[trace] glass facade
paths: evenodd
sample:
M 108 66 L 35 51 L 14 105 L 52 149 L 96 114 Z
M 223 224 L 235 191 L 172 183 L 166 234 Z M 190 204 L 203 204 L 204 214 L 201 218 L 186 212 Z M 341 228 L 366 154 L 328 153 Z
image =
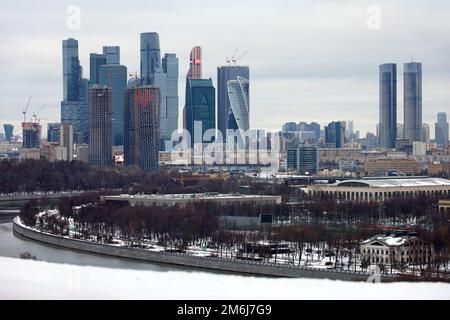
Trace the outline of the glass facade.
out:
M 435 139 L 437 144 L 441 146 L 447 146 L 449 143 L 449 124 L 447 121 L 447 114 L 443 112 L 439 112 L 437 116 L 437 121 L 435 125 Z
M 249 68 L 248 66 L 223 66 L 217 68 L 217 84 L 218 88 L 217 97 L 218 101 L 217 116 L 217 123 L 218 129 L 224 136 L 227 129 L 236 130 L 235 125 L 235 121 L 231 108 L 228 92 L 228 88 L 227 83 L 231 80 L 236 80 L 239 76 L 248 80 L 250 79 Z M 230 123 L 233 126 L 230 128 L 229 126 Z
M 10 124 L 4 124 L 4 128 L 5 136 L 6 141 L 11 142 L 13 137 L 13 134 L 14 126 Z
M 332 145 L 336 148 L 342 148 L 344 147 L 345 139 L 345 126 L 342 121 L 338 121 L 340 122 L 332 122 L 328 124 L 329 125 L 325 127 L 325 142 Z
M 149 85 L 154 84 L 154 77 L 156 70 L 161 67 L 160 46 L 159 41 L 159 37 L 158 33 L 152 32 L 146 33 L 140 33 L 140 73 L 144 83 Z
M 88 111 L 89 109 L 87 101 L 63 101 L 61 104 L 61 123 L 71 125 L 73 126 L 74 138 L 75 143 L 79 144 L 88 143 L 89 139 L 89 115 Z
M 169 54 L 166 54 L 162 60 L 162 68 L 166 76 L 165 101 L 165 108 L 161 103 L 161 138 L 161 150 L 166 151 L 170 151 L 172 148 L 171 138 L 173 131 L 178 130 L 179 104 L 178 88 L 179 68 L 179 61 L 175 54 Z
M 236 80 L 231 80 L 227 82 L 229 100 L 230 102 L 230 111 L 228 127 L 229 129 L 238 130 L 242 130 L 246 132 L 249 128 L 249 81 L 246 79 L 238 76 Z
M 112 89 L 106 86 L 94 85 L 89 91 L 89 164 L 93 166 L 98 166 L 102 167 L 107 166 L 111 166 L 113 162 L 112 149 Z
M 124 90 L 127 86 L 127 67 L 122 65 L 114 64 L 109 64 L 100 66 L 99 84 L 109 86 L 112 90 L 112 110 L 113 114 L 112 121 L 112 133 L 113 145 L 118 146 L 123 145 L 124 116 Z
M 50 142 L 55 142 L 59 143 L 60 141 L 60 134 L 61 124 L 59 123 L 48 123 L 47 128 L 47 141 Z
M 315 174 L 318 170 L 318 153 L 316 145 L 300 145 L 296 146 L 288 147 L 287 154 L 287 166 L 288 170 L 294 170 L 301 174 Z
M 422 128 L 422 63 L 411 62 L 413 63 L 404 63 L 404 138 L 411 142 L 418 141 L 422 141 L 423 137 Z
M 387 148 L 395 148 L 395 142 L 397 135 L 397 69 L 396 64 L 384 64 L 379 66 L 379 128 L 380 146 Z
M 215 89 L 211 79 L 191 79 L 187 77 L 186 88 L 185 122 L 187 131 L 191 134 L 191 146 L 193 146 L 195 141 L 207 143 L 212 141 L 203 141 L 203 136 L 206 130 L 211 129 L 215 129 Z M 201 137 L 196 137 L 197 133 L 199 136 L 201 132 L 194 132 L 196 122 L 201 123 L 202 130 L 201 133 Z
M 90 84 L 99 84 L 99 70 L 101 65 L 103 65 L 107 64 L 107 59 L 105 54 L 101 54 L 91 53 L 90 56 Z
M 106 57 L 106 63 L 104 64 L 120 64 L 120 47 L 118 46 L 104 46 L 103 49 L 103 55 L 107 56 Z

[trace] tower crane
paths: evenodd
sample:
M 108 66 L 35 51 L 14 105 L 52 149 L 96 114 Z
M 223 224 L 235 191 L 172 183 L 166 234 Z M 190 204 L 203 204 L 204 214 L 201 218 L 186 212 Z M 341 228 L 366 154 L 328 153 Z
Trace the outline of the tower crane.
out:
M 23 122 L 26 122 L 26 117 L 27 111 L 29 107 L 30 103 L 32 97 L 30 96 L 26 107 L 23 109 L 22 113 L 24 118 L 22 119 L 24 119 Z
M 228 64 L 229 67 L 232 61 L 233 62 L 234 62 L 236 54 L 238 53 L 239 49 L 238 47 L 234 52 L 231 57 L 231 59 L 227 57 L 226 60 L 226 61 Z
M 39 110 L 38 112 L 34 113 L 33 112 L 34 122 L 36 123 L 38 122 L 37 117 L 39 114 L 43 109 L 46 105 L 45 103 Z
M 249 52 L 246 51 L 238 57 L 237 58 L 233 58 L 232 61 L 236 67 L 236 65 L 237 61 L 241 59 L 243 57 Z

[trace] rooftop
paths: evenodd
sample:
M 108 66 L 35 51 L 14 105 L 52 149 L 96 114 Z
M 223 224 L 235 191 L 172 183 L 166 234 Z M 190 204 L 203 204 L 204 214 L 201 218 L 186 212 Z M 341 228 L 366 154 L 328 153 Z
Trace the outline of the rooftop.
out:
M 208 193 L 194 193 L 190 194 L 150 194 L 152 195 L 142 194 L 133 195 L 127 194 L 123 194 L 116 196 L 106 196 L 109 198 L 134 199 L 139 199 L 146 200 L 144 199 L 163 200 L 171 200 L 200 199 L 206 200 L 215 199 L 247 199 L 262 198 L 264 199 L 276 197 L 281 197 L 279 196 L 257 195 L 229 194 Z
M 415 239 L 418 237 L 415 235 L 404 235 L 400 236 L 390 235 L 386 235 L 380 234 L 382 235 L 376 235 L 368 239 L 363 241 L 362 244 L 367 244 L 371 242 L 375 241 L 387 246 L 401 246 L 410 241 L 411 240 Z
M 450 180 L 440 178 L 420 177 L 414 178 L 392 178 L 386 179 L 382 178 L 374 179 L 350 180 L 338 182 L 333 186 L 342 187 L 367 187 L 378 188 L 401 187 L 423 187 L 446 186 L 450 186 Z

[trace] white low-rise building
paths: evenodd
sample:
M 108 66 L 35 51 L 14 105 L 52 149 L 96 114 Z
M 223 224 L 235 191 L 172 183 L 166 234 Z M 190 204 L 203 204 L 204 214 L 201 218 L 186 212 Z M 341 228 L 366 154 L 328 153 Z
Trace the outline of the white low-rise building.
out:
M 385 265 L 396 264 L 425 264 L 431 261 L 434 251 L 431 245 L 428 244 L 419 238 L 415 234 L 399 233 L 401 234 L 383 235 L 383 234 L 374 236 L 366 240 L 361 243 L 361 261 L 365 261 L 371 264 L 381 264 Z

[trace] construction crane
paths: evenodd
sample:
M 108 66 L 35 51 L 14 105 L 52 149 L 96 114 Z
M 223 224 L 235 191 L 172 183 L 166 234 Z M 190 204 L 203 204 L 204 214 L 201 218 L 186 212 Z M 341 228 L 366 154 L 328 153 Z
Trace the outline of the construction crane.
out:
M 236 65 L 237 61 L 241 59 L 243 57 L 249 52 L 246 51 L 238 57 L 237 58 L 233 58 L 232 61 L 236 67 Z
M 237 48 L 233 54 L 232 53 L 231 59 L 227 57 L 226 60 L 226 61 L 228 64 L 229 67 L 231 63 L 231 62 L 235 60 L 235 57 L 239 50 L 239 48 Z
M 45 103 L 39 110 L 37 113 L 33 113 L 34 122 L 36 123 L 38 122 L 37 117 L 42 110 L 46 105 Z
M 32 97 L 30 96 L 26 107 L 23 109 L 22 113 L 24 118 L 22 119 L 24 119 L 23 122 L 26 122 L 26 117 L 27 111 L 29 107 L 30 103 Z

